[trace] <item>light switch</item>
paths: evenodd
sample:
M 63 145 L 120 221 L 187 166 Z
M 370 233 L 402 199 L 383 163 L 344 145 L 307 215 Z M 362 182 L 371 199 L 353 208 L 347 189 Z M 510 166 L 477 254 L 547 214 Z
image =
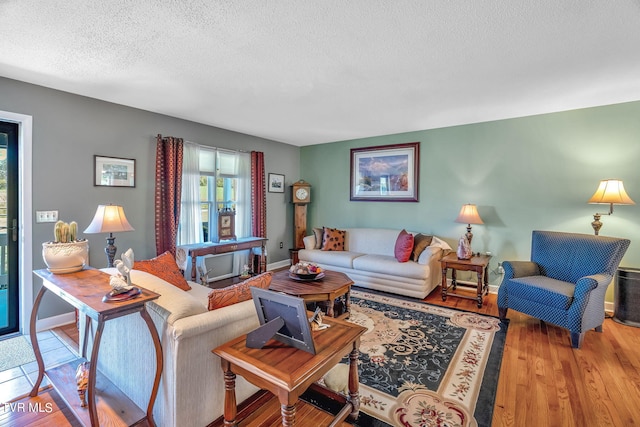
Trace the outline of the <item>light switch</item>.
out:
M 36 223 L 44 223 L 57 222 L 58 220 L 58 211 L 56 210 L 52 210 L 48 211 L 36 211 Z

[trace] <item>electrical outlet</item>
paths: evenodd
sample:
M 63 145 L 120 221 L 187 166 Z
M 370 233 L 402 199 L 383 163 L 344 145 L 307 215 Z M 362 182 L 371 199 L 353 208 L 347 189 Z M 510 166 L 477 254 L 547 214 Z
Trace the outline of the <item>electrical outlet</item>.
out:
M 283 247 L 283 242 L 280 242 L 279 244 L 279 248 L 282 249 Z

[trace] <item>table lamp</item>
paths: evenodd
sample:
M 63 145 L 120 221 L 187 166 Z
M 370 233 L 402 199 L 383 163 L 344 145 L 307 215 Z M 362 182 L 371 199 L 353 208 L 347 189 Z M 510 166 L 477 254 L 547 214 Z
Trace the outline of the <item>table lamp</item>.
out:
M 117 248 L 114 244 L 115 238 L 112 233 L 119 232 L 134 231 L 134 229 L 127 220 L 122 206 L 112 205 L 99 205 L 92 221 L 88 227 L 84 231 L 84 233 L 92 234 L 101 233 L 109 233 L 109 236 L 106 238 L 107 244 L 105 251 L 108 261 L 107 267 L 113 267 L 115 255 Z
M 594 220 L 591 224 L 597 236 L 602 225 L 602 222 L 600 221 L 601 215 L 611 215 L 613 212 L 613 205 L 634 205 L 635 203 L 628 195 L 625 190 L 622 180 L 613 179 L 601 180 L 599 186 L 594 194 L 588 201 L 589 204 L 609 204 L 609 213 L 597 213 L 593 215 Z
M 471 224 L 483 224 L 482 220 L 478 213 L 476 205 L 472 204 L 466 204 L 462 206 L 462 207 L 458 216 L 454 222 L 461 223 L 467 223 L 467 230 L 466 237 L 470 245 L 472 240 L 473 235 L 471 231 L 472 229 Z

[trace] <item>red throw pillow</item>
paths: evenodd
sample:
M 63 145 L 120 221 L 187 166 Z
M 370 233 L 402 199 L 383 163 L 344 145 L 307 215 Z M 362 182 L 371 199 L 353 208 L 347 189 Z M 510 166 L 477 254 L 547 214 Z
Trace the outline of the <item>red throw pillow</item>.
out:
M 332 228 L 323 227 L 323 241 L 322 245 L 321 250 L 326 251 L 344 251 L 344 248 L 346 231 Z
M 408 262 L 413 252 L 414 236 L 403 229 L 399 234 L 396 241 L 395 246 L 394 252 L 396 259 L 400 262 Z
M 270 285 L 272 277 L 272 272 L 266 272 L 248 279 L 240 283 L 219 289 L 213 289 L 209 294 L 208 310 L 213 310 L 248 300 L 252 298 L 250 287 L 258 287 L 264 289 L 268 289 Z
M 186 291 L 191 289 L 190 285 L 187 282 L 180 270 L 172 254 L 168 251 L 150 260 L 134 261 L 133 269 L 136 270 L 143 271 L 156 276 L 181 289 Z

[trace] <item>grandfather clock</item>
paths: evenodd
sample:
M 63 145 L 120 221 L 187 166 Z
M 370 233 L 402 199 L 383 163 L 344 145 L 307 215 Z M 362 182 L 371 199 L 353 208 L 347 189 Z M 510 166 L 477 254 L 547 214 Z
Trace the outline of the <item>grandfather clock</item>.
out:
M 294 249 L 296 252 L 293 257 L 297 260 L 297 250 L 304 248 L 303 238 L 306 236 L 307 224 L 307 205 L 310 201 L 310 191 L 311 185 L 303 180 L 299 180 L 292 185 L 292 202 L 294 205 Z

